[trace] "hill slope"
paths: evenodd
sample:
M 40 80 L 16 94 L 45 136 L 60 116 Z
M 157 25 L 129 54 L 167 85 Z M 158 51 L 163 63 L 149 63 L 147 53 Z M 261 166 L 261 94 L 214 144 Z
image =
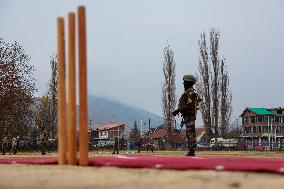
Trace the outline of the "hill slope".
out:
M 109 123 L 113 121 L 115 122 L 119 122 L 126 123 L 126 124 L 129 128 L 133 127 L 134 123 L 134 121 L 137 121 L 137 124 L 140 125 L 140 120 L 142 120 L 146 123 L 144 127 L 144 129 L 148 128 L 148 121 L 150 118 L 151 122 L 151 127 L 155 127 L 163 123 L 163 118 L 157 115 L 138 108 L 124 104 L 116 100 L 113 100 L 101 97 L 90 95 L 88 100 L 89 104 L 89 119 L 96 123 Z

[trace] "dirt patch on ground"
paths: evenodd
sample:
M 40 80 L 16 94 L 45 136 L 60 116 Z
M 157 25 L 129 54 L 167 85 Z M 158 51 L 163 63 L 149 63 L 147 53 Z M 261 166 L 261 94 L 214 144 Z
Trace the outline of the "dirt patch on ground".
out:
M 252 189 L 265 188 L 282 189 L 284 184 L 284 179 L 283 175 L 263 173 L 228 172 L 204 171 L 193 170 L 187 171 L 158 170 L 154 169 L 126 169 L 110 167 L 91 167 L 67 166 L 45 165 L 0 165 L 0 188 L 7 188 L 11 189 L 16 188 L 27 188 L 31 189 L 46 188 L 75 188 L 118 189 L 140 189 L 145 188 L 149 189 L 160 188 L 166 189 L 179 188 L 198 188 L 202 189 L 207 188 L 219 189 L 232 188 L 248 188 Z

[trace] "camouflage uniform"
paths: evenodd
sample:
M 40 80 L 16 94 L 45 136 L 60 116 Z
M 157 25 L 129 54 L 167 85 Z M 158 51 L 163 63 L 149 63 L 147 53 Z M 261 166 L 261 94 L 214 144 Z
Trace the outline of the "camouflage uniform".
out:
M 4 138 L 2 140 L 2 155 L 5 155 L 7 147 L 8 141 L 6 136 L 4 136 Z
M 142 143 L 143 141 L 142 140 L 144 139 L 140 138 L 138 142 L 138 153 L 140 153 L 142 147 Z
M 48 150 L 49 142 L 49 138 L 47 132 L 48 131 L 44 131 L 40 137 L 41 142 L 41 146 L 42 150 L 41 148 L 42 154 L 43 155 L 45 155 L 47 150 Z
M 153 154 L 154 152 L 153 139 L 152 138 L 148 138 L 146 146 L 147 153 L 150 149 Z
M 10 154 L 16 154 L 17 152 L 17 139 L 15 136 L 12 140 L 12 147 L 9 153 Z
M 119 154 L 119 140 L 116 136 L 114 139 L 114 150 L 112 154 L 115 154 L 116 151 L 116 154 Z
M 196 137 L 195 126 L 196 114 L 198 109 L 198 105 L 202 100 L 198 95 L 195 90 L 194 88 L 190 87 L 183 93 L 179 100 L 178 107 L 179 112 L 182 114 L 184 123 L 186 127 L 186 137 L 188 141 L 188 154 L 186 155 L 190 155 L 194 156 L 194 154 L 196 146 Z M 192 76 L 184 76 L 184 81 L 191 81 L 195 83 L 196 79 Z

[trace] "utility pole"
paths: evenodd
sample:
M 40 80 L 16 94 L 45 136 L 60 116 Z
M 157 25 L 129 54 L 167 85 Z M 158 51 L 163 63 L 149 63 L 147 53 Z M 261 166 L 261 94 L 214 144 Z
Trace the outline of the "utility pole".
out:
M 118 127 L 118 136 L 117 141 L 118 139 L 118 145 L 117 143 L 118 147 L 118 151 L 119 149 L 119 141 L 120 135 L 119 130 L 120 124 Z
M 91 128 L 92 120 L 90 118 L 89 123 L 89 130 L 91 130 Z
M 271 134 L 270 125 L 270 118 L 268 115 L 268 136 L 269 148 L 271 151 L 271 139 L 270 132 Z
M 140 128 L 140 135 L 142 139 L 142 133 L 143 121 L 141 119 Z

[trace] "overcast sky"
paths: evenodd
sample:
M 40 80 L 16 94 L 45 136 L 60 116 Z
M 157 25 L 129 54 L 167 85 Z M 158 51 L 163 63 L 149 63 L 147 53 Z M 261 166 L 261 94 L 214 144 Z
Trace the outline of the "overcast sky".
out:
M 231 87 L 233 94 L 233 100 L 234 116 L 239 116 L 245 107 L 284 107 L 284 80 L 283 76 L 284 66 L 284 0 L 238 0 L 234 1 L 220 0 L 170 0 L 143 0 L 139 1 L 127 0 L 92 0 L 86 1 L 64 0 L 40 0 L 0 0 L 0 36 L 9 42 L 18 41 L 32 58 L 30 62 L 36 66 L 35 76 L 38 89 L 37 95 L 42 95 L 47 89 L 47 84 L 50 77 L 49 56 L 57 50 L 56 33 L 56 16 L 67 16 L 68 11 L 76 11 L 78 5 L 86 5 L 87 11 L 88 75 L 89 94 L 112 97 L 127 104 L 137 106 L 157 114 L 161 115 L 161 84 L 163 80 L 162 70 L 163 56 L 163 50 L 168 40 L 175 53 L 177 96 L 183 93 L 182 78 L 184 74 L 193 74 L 197 72 L 198 62 L 198 41 L 202 31 L 208 32 L 211 27 L 219 29 L 221 36 L 220 45 L 221 49 L 220 53 L 221 57 L 225 57 L 231 79 Z

